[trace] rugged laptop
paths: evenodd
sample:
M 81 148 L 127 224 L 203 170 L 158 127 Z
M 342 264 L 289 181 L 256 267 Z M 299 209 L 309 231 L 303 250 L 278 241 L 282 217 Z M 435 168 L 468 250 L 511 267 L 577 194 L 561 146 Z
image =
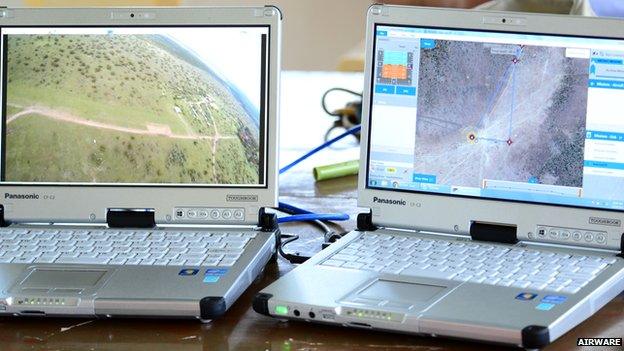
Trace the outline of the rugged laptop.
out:
M 358 205 L 372 209 L 371 213 L 358 216 L 358 228 L 261 292 L 254 301 L 256 311 L 275 317 L 417 334 L 454 337 L 540 349 L 592 315 L 624 289 L 624 260 L 621 256 L 624 212 L 624 126 L 620 107 L 624 94 L 624 26 L 618 20 L 577 17 L 414 8 L 374 5 L 368 15 L 363 131 Z
M 2 108 L 1 168 L 2 222 L 5 228 L 0 228 L 0 313 L 21 316 L 138 316 L 181 317 L 211 320 L 223 314 L 252 282 L 275 251 L 275 217 L 264 213 L 263 207 L 277 205 L 277 151 L 279 60 L 281 13 L 274 7 L 252 8 L 108 8 L 86 9 L 0 9 Z

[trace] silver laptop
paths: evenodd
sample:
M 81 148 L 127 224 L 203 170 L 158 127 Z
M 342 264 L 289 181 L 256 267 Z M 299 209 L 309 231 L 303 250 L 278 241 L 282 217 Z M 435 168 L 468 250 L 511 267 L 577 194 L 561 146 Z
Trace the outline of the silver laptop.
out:
M 275 317 L 345 326 L 444 337 L 454 337 L 540 349 L 584 321 L 624 289 L 623 231 L 624 209 L 624 129 L 620 108 L 624 93 L 624 26 L 617 20 L 576 17 L 413 8 L 374 5 L 369 10 L 368 21 L 359 204 L 372 212 L 358 216 L 358 228 L 261 292 L 254 300 L 255 311 Z
M 281 13 L 274 7 L 252 8 L 164 8 L 14 9 L 0 8 L 2 126 L 0 200 L 4 228 L 0 228 L 0 313 L 19 316 L 148 316 L 214 319 L 226 312 L 260 272 L 275 251 L 276 220 L 263 209 L 277 204 L 277 107 Z

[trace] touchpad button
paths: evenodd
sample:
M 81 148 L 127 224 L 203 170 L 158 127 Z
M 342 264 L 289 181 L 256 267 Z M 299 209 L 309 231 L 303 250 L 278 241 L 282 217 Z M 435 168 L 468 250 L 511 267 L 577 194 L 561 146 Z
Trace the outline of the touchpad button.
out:
M 31 288 L 46 289 L 53 288 L 76 289 L 80 289 L 94 287 L 104 276 L 106 272 L 105 270 L 91 270 L 49 269 L 34 269 L 21 284 L 21 288 Z

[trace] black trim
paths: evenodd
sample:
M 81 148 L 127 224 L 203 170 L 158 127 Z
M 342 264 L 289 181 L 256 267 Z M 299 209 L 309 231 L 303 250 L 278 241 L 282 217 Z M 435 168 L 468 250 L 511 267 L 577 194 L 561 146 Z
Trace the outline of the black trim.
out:
M 279 229 L 277 214 L 273 213 L 266 213 L 266 209 L 263 207 L 261 207 L 258 214 L 258 225 L 262 231 L 267 232 L 272 232 Z
M 521 336 L 522 334 L 522 347 L 529 349 L 540 349 L 546 346 L 550 343 L 550 339 L 549 330 L 547 327 L 534 325 L 530 325 L 522 329 Z
M 370 212 L 366 213 L 362 213 L 358 214 L 357 219 L 357 230 L 360 231 L 374 231 L 378 229 L 373 223 L 372 216 L 372 209 Z
M 269 312 L 268 302 L 273 296 L 272 294 L 264 293 L 257 293 L 254 297 L 252 303 L 252 307 L 255 312 L 268 316 L 271 316 Z
M 260 83 L 259 127 L 259 133 L 261 133 L 259 140 L 259 173 L 258 171 L 259 178 L 264 184 L 268 184 L 266 161 L 268 150 L 266 150 L 268 134 L 267 121 L 268 111 L 265 107 L 268 105 L 267 88 L 267 72 L 268 68 L 267 63 L 267 34 L 261 34 L 261 60 Z
M 108 209 L 107 211 L 106 220 L 109 228 L 153 228 L 156 226 L 155 219 L 155 213 L 154 209 Z
M 268 189 L 269 185 L 268 172 L 269 168 L 266 159 L 271 156 L 268 155 L 269 133 L 269 93 L 271 85 L 270 77 L 271 24 L 180 24 L 176 25 L 166 24 L 104 24 L 80 25 L 8 25 L 0 26 L 0 37 L 3 42 L 3 58 L 0 73 L 1 83 L 3 87 L 0 108 L 2 123 L 2 127 L 0 143 L 0 184 L 11 186 L 53 187 L 125 187 L 148 188 L 205 188 L 228 189 Z M 5 164 L 6 140 L 5 136 L 7 91 L 6 87 L 8 78 L 7 59 L 7 36 L 2 35 L 2 27 L 9 28 L 96 28 L 100 27 L 113 28 L 185 28 L 189 27 L 210 28 L 266 28 L 268 32 L 268 39 L 265 35 L 261 38 L 263 45 L 266 41 L 266 46 L 262 45 L 261 76 L 266 77 L 266 81 L 261 80 L 261 105 L 267 105 L 264 110 L 260 109 L 259 121 L 260 125 L 260 150 L 262 150 L 260 160 L 265 162 L 259 165 L 259 178 L 265 184 L 176 184 L 172 183 L 150 184 L 109 183 L 103 184 L 92 183 L 83 184 L 52 182 L 45 184 L 36 183 L 28 184 L 21 182 L 5 181 Z M 260 169 L 264 168 L 264 173 Z
M 0 126 L 1 130 L 0 139 L 0 182 L 4 181 L 5 174 L 6 148 L 6 131 L 7 103 L 7 80 L 5 77 L 8 71 L 8 61 L 7 57 L 8 51 L 8 36 L 2 35 L 2 29 L 0 26 L 0 39 L 2 42 L 2 62 L 0 62 L 0 76 L 2 87 L 2 94 L 0 104 L 1 121 L 2 125 Z
M 6 227 L 10 224 L 9 223 L 5 221 L 5 217 L 4 213 L 5 209 L 3 205 L 0 204 L 0 227 Z
M 622 233 L 620 241 L 620 251 L 621 249 L 619 256 L 623 258 L 624 258 L 624 233 Z
M 368 128 L 366 158 L 367 165 L 370 165 L 371 146 L 372 114 L 373 98 L 375 94 L 374 89 L 376 63 L 375 65 L 377 42 L 377 28 L 380 26 L 404 28 L 438 29 L 445 30 L 459 30 L 469 32 L 481 32 L 511 34 L 532 35 L 538 35 L 556 37 L 587 38 L 593 39 L 616 40 L 621 40 L 621 37 L 612 37 L 584 36 L 568 34 L 528 32 L 503 30 L 470 29 L 453 27 L 425 26 L 412 25 L 407 24 L 373 23 L 372 69 L 370 77 L 370 81 L 365 83 L 365 88 L 368 82 L 369 87 L 368 116 L 362 116 L 362 122 L 366 117 L 368 121 Z M 499 201 L 544 206 L 550 206 L 596 210 L 623 213 L 622 210 L 597 207 L 547 203 L 548 202 L 527 201 L 499 198 L 438 193 L 414 190 L 398 189 L 391 189 L 369 185 L 369 174 L 370 168 L 366 166 L 365 181 L 365 188 L 369 189 L 412 194 L 418 194 L 456 198 L 460 198 L 490 201 Z
M 200 315 L 201 319 L 206 320 L 213 320 L 218 318 L 225 314 L 227 310 L 226 302 L 223 297 L 204 297 L 199 301 L 200 309 Z
M 470 226 L 470 235 L 472 240 L 503 243 L 508 244 L 514 244 L 518 242 L 517 235 L 517 226 L 500 225 L 472 222 Z

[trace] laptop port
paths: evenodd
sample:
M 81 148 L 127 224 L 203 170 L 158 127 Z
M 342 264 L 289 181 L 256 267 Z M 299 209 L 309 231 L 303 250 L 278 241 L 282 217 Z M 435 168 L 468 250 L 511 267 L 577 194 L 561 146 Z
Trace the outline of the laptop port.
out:
M 297 317 L 301 316 L 300 315 L 300 311 L 296 309 L 293 311 L 293 314 Z
M 369 324 L 357 322 L 350 322 L 347 324 L 355 327 L 366 328 L 371 328 L 373 327 Z
M 20 311 L 20 315 L 25 316 L 45 316 L 45 312 L 36 310 L 23 310 L 25 311 Z
M 314 319 L 316 316 L 314 312 L 310 311 L 309 313 L 309 317 L 312 319 Z

